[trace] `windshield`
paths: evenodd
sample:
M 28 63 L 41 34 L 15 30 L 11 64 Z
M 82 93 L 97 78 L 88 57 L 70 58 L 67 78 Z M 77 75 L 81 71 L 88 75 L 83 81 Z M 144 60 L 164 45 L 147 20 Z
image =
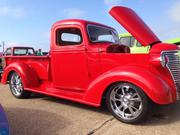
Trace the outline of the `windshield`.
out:
M 118 35 L 116 31 L 112 29 L 100 26 L 93 25 L 89 25 L 87 28 L 89 36 L 90 41 L 93 42 L 106 42 L 115 43 L 119 43 L 119 40 Z

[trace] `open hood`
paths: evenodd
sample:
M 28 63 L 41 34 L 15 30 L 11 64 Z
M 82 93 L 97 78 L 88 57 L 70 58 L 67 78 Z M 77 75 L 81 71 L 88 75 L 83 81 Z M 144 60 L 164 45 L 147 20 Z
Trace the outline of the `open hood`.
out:
M 158 38 L 144 22 L 132 9 L 125 7 L 119 6 L 115 6 L 109 11 L 110 15 L 114 18 L 130 33 L 144 46 L 150 45 L 161 42 Z

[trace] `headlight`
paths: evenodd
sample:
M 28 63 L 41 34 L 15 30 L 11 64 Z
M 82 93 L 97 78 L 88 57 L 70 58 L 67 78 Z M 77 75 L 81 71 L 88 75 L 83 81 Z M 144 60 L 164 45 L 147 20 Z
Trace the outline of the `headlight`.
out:
M 160 57 L 160 62 L 163 67 L 166 67 L 167 62 L 168 64 L 168 59 L 163 53 Z

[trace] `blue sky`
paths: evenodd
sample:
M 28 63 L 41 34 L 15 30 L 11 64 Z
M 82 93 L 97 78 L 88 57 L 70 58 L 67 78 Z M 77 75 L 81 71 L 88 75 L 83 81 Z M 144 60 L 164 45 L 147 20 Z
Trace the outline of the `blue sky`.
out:
M 159 38 L 163 40 L 171 38 L 180 37 L 180 0 L 131 0 L 0 0 L 0 42 L 5 40 L 6 46 L 10 46 L 21 45 L 32 46 L 36 48 L 42 48 L 46 51 L 49 50 L 49 37 L 51 25 L 55 22 L 59 20 L 70 18 L 78 18 L 85 19 L 102 23 L 116 28 L 119 33 L 125 32 L 125 30 L 108 14 L 108 10 L 114 5 L 120 5 L 129 7 L 135 10 L 152 29 L 159 37 Z

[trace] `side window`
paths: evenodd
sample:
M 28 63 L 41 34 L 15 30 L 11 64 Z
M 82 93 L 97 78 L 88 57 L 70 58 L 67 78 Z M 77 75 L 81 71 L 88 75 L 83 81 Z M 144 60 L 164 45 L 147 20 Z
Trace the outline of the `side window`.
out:
M 134 45 L 134 40 L 136 40 L 132 37 L 121 37 L 120 39 L 120 43 L 128 46 L 131 47 Z
M 132 37 L 131 36 L 130 47 L 133 47 L 134 45 L 135 39 L 136 38 Z
M 11 55 L 11 48 L 8 48 L 5 53 L 6 56 Z
M 33 49 L 28 49 L 26 56 L 27 55 L 34 55 L 34 53 Z
M 128 37 L 121 37 L 120 39 L 120 43 L 125 45 L 130 46 L 130 38 Z
M 82 35 L 80 29 L 76 28 L 61 28 L 63 29 L 58 29 L 56 32 L 56 44 L 60 46 L 76 45 L 78 45 L 82 43 Z
M 141 45 L 137 40 L 137 47 L 142 47 L 142 43 Z

